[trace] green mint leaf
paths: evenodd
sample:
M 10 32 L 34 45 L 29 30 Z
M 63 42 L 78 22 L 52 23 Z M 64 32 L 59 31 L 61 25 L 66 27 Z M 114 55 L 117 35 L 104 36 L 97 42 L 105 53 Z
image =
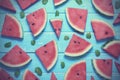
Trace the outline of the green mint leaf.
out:
M 75 0 L 78 5 L 81 5 L 82 4 L 82 0 Z
M 11 47 L 11 42 L 8 42 L 4 44 L 4 47 L 7 48 Z

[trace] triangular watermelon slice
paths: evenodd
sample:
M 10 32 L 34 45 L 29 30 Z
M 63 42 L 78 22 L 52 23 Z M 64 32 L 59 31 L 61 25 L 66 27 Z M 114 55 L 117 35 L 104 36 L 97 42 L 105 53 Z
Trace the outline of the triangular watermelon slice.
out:
M 88 11 L 84 9 L 72 8 L 68 8 L 67 7 L 66 12 L 67 19 L 72 28 L 78 31 L 83 33 L 85 29 L 86 25 L 86 23 Z
M 83 55 L 89 51 L 92 47 L 92 44 L 84 39 L 74 34 L 73 35 L 65 51 L 65 55 L 73 57 L 75 57 Z
M 38 80 L 40 79 L 36 77 L 35 74 L 33 74 L 30 70 L 26 70 L 24 73 L 23 78 L 23 80 Z
M 4 69 L 0 68 L 0 80 L 14 80 L 13 77 L 10 76 Z
M 11 10 L 11 11 L 16 12 L 16 10 L 12 4 L 10 0 L 0 0 L 0 7 L 2 7 L 6 9 Z
M 120 24 L 120 13 L 119 13 L 113 24 L 115 25 L 116 24 Z
M 92 27 L 97 41 L 98 40 L 99 41 L 105 39 L 111 38 L 115 36 L 115 33 L 111 26 L 112 25 L 110 25 L 106 22 L 105 22 L 101 20 L 95 19 L 91 21 Z
M 42 31 L 45 27 L 47 20 L 47 14 L 45 9 L 43 8 L 40 9 L 28 15 L 27 16 L 27 20 L 28 22 L 33 35 L 36 36 L 38 36 Z
M 62 20 L 60 19 L 51 19 L 50 21 L 53 28 L 58 38 L 60 37 L 61 30 L 62 26 Z
M 112 59 L 94 59 L 93 61 L 93 65 L 97 73 L 101 76 L 107 79 L 111 79 L 112 75 Z
M 95 80 L 93 76 L 91 76 L 91 80 Z
M 20 6 L 22 10 L 24 10 L 29 7 L 36 2 L 38 1 L 36 0 L 17 0 L 17 1 Z
M 82 61 L 78 62 L 72 65 L 67 71 L 65 75 L 65 76 L 64 80 L 86 80 L 86 62 L 85 61 Z
M 51 77 L 51 79 L 49 80 L 57 80 L 56 76 L 55 76 L 54 72 L 52 72 Z
M 22 38 L 23 37 L 23 33 L 21 24 L 19 22 L 16 18 L 9 14 L 8 13 L 5 17 L 4 24 L 3 23 L 2 34 L 1 32 L 2 36 L 3 36 L 15 38 Z
M 103 46 L 103 50 L 107 52 L 107 53 L 111 55 L 115 58 L 118 58 L 120 55 L 120 41 L 116 40 L 111 40 L 113 41 L 110 41 L 104 44 Z
M 15 45 L 12 49 L 3 56 L 0 60 L 1 63 L 9 67 L 21 67 L 25 65 L 32 60 L 31 59 L 29 56 L 30 55 L 26 55 L 28 54 L 22 50 L 18 45 Z
M 114 62 L 115 65 L 119 73 L 120 73 L 120 63 Z
M 57 60 L 57 55 L 58 55 L 56 42 L 52 40 L 53 41 L 48 42 L 48 43 L 41 47 L 36 50 L 36 54 L 41 61 L 44 66 L 48 72 L 53 66 L 54 66 Z
M 62 4 L 67 0 L 54 0 L 54 5 L 57 6 Z
M 92 0 L 92 2 L 94 6 L 98 11 L 107 16 L 114 16 L 114 9 L 112 4 L 112 0 Z

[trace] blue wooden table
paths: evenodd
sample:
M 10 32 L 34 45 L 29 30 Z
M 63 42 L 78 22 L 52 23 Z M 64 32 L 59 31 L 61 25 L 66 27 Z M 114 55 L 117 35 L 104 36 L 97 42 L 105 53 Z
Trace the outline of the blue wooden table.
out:
M 120 25 L 113 26 L 113 24 L 112 24 L 115 19 L 120 11 L 120 9 L 116 10 L 115 8 L 115 14 L 113 18 L 110 18 L 100 14 L 96 11 L 92 5 L 91 0 L 82 0 L 83 2 L 83 4 L 82 5 L 78 5 L 75 1 L 76 0 L 69 0 L 64 4 L 56 8 L 54 7 L 53 0 L 49 0 L 47 4 L 45 5 L 43 5 L 41 0 L 40 0 L 36 3 L 24 11 L 25 13 L 25 15 L 27 15 L 32 12 L 41 8 L 46 8 L 48 19 L 47 17 L 47 22 L 46 26 L 44 30 L 39 36 L 34 38 L 31 33 L 29 26 L 26 20 L 26 17 L 22 19 L 20 17 L 20 12 L 22 11 L 16 1 L 17 0 L 11 0 L 15 7 L 17 11 L 16 13 L 13 13 L 9 11 L 3 10 L 5 9 L 0 8 L 0 33 L 2 28 L 2 27 L 6 13 L 12 14 L 13 15 L 17 17 L 17 18 L 20 22 L 23 28 L 24 34 L 24 36 L 22 40 L 18 40 L 14 39 L 1 37 L 1 34 L 0 37 L 0 58 L 5 55 L 5 53 L 9 51 L 13 46 L 17 44 L 18 45 L 25 51 L 29 54 L 28 55 L 32 58 L 32 61 L 27 65 L 21 68 L 19 68 L 21 73 L 19 77 L 17 79 L 14 75 L 14 73 L 17 68 L 10 68 L 0 64 L 0 67 L 4 68 L 10 75 L 16 79 L 14 80 L 22 80 L 23 74 L 26 69 L 28 69 L 32 71 L 36 76 L 40 78 L 40 80 L 49 80 L 51 75 L 51 72 L 55 72 L 56 76 L 58 79 L 59 80 L 63 80 L 65 72 L 67 71 L 70 66 L 76 62 L 83 60 L 85 60 L 87 64 L 87 80 L 90 80 L 91 76 L 95 76 L 95 80 L 105 80 L 101 77 L 94 71 L 93 66 L 91 62 L 92 59 L 113 59 L 112 78 L 112 80 L 120 80 L 120 75 L 117 70 L 114 64 L 114 61 L 116 61 L 120 63 L 120 58 L 117 60 L 112 57 L 106 53 L 101 49 L 101 47 L 106 41 L 97 42 L 95 38 L 94 34 L 92 30 L 91 21 L 93 19 L 101 19 L 109 23 L 113 28 L 116 34 L 115 35 L 115 39 L 120 39 Z M 54 39 L 57 43 L 58 49 L 58 59 L 56 64 L 48 73 L 45 69 L 37 57 L 36 58 L 35 51 L 36 49 L 50 41 Z M 84 56 L 73 58 L 65 57 L 64 54 L 66 48 L 68 44 L 70 39 L 69 40 L 64 40 L 64 36 L 69 36 L 69 38 L 71 38 L 73 33 L 75 33 L 79 35 L 81 37 L 85 39 L 90 42 L 93 46 L 93 48 Z M 85 32 L 84 34 L 78 33 L 73 30 L 68 23 L 66 19 L 65 9 L 68 7 L 81 8 L 86 9 L 88 10 L 88 14 Z M 53 30 L 49 21 L 50 19 L 54 19 L 52 18 L 59 18 L 63 20 L 62 32 L 61 33 L 59 40 L 57 38 Z M 43 75 L 42 76 L 38 76 L 35 72 L 35 67 L 39 67 L 38 66 L 42 69 L 43 73 Z M 12 42 L 12 46 L 9 48 L 5 48 L 4 45 L 7 42 Z M 101 53 L 99 57 L 96 57 L 95 52 L 96 49 L 100 50 Z M 91 32 L 92 37 L 89 39 L 86 38 L 86 34 L 87 32 Z M 65 68 L 63 69 L 62 70 L 60 65 L 62 61 L 65 62 Z M 32 46 L 31 44 L 31 40 L 34 40 L 32 39 L 36 40 L 36 42 L 35 46 Z M 55 17 L 55 13 L 57 9 L 60 13 L 59 16 Z M 113 0 L 113 5 L 115 5 L 115 1 L 117 1 L 118 0 Z

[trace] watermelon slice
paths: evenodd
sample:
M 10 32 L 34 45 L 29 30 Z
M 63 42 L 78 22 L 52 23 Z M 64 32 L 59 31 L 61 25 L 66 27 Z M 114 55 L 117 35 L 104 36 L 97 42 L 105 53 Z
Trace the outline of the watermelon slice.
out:
M 16 12 L 16 10 L 12 4 L 10 0 L 0 0 L 0 7 L 2 7 L 11 11 Z
M 53 66 L 54 66 L 57 60 L 57 55 L 58 55 L 56 42 L 52 40 L 53 41 L 48 42 L 48 43 L 41 47 L 36 50 L 36 54 L 41 61 L 44 66 L 48 72 Z
M 91 76 L 91 80 L 95 80 L 93 76 Z
M 12 49 L 3 56 L 0 60 L 1 63 L 9 67 L 20 67 L 26 65 L 29 61 L 30 63 L 31 58 L 27 55 L 27 53 L 22 50 L 18 45 L 15 45 Z
M 107 52 L 107 53 L 111 55 L 115 58 L 118 58 L 120 55 L 120 41 L 116 40 L 112 40 L 114 41 L 110 41 L 104 44 L 103 46 L 103 50 Z
M 22 28 L 21 24 L 19 22 L 16 18 L 9 14 L 8 13 L 5 17 L 5 18 L 2 30 L 1 35 L 3 36 L 15 38 L 22 38 L 23 37 Z
M 91 43 L 89 43 L 89 42 L 74 34 L 73 35 L 70 41 L 68 46 L 67 47 L 65 51 L 65 55 L 73 57 L 75 57 L 83 55 L 89 51 L 92 47 Z
M 62 4 L 67 1 L 65 0 L 54 0 L 54 5 L 57 6 Z
M 93 65 L 97 73 L 103 77 L 107 79 L 111 79 L 112 75 L 112 59 L 94 59 L 93 61 Z
M 17 0 L 17 1 L 20 6 L 22 10 L 24 10 L 29 7 L 36 2 L 38 1 L 36 0 Z
M 14 80 L 13 77 L 10 76 L 4 69 L 0 68 L 0 80 Z
M 42 31 L 45 27 L 47 20 L 47 14 L 45 9 L 43 8 L 40 9 L 28 15 L 27 16 L 27 20 L 28 22 L 33 35 L 36 36 L 38 36 Z
M 116 62 L 114 62 L 115 65 L 119 73 L 120 73 L 120 64 Z
M 97 41 L 98 40 L 99 41 L 105 39 L 111 38 L 115 36 L 115 33 L 111 26 L 107 23 L 101 20 L 97 20 L 97 18 L 95 21 L 95 19 L 91 21 L 92 27 Z
M 84 61 L 80 61 L 82 62 L 78 62 L 72 65 L 68 70 L 65 75 L 65 76 L 64 80 L 86 80 L 86 62 Z
M 54 73 L 52 71 L 51 79 L 49 80 L 57 80 L 57 79 Z
M 67 19 L 72 28 L 78 31 L 83 33 L 86 26 L 86 22 L 88 11 L 84 9 L 72 8 L 68 8 L 67 7 L 66 12 Z
M 50 21 L 53 28 L 58 38 L 60 37 L 61 30 L 62 26 L 62 20 L 60 19 L 51 19 Z
M 112 4 L 112 0 L 92 0 L 92 2 L 95 8 L 101 13 L 107 16 L 114 16 L 114 9 Z
M 40 79 L 36 77 L 30 70 L 26 70 L 24 73 L 23 78 L 23 80 L 38 80 Z
M 120 13 L 119 13 L 113 24 L 116 25 L 114 24 L 119 24 L 120 22 Z

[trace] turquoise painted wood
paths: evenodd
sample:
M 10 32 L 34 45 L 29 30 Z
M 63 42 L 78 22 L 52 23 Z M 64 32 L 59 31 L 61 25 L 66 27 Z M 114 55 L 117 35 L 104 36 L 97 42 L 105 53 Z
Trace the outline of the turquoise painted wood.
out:
M 116 34 L 115 35 L 115 39 L 120 39 L 120 25 L 113 26 L 112 24 L 115 19 L 120 11 L 120 9 L 116 10 L 115 8 L 115 16 L 112 18 L 107 17 L 100 14 L 96 11 L 92 5 L 91 0 L 83 0 L 83 4 L 81 5 L 77 5 L 75 1 L 76 0 L 69 0 L 64 4 L 58 7 L 54 7 L 53 2 L 52 0 L 49 0 L 47 4 L 45 5 L 43 5 L 41 0 L 37 0 L 39 1 L 24 11 L 25 13 L 25 15 L 27 15 L 32 12 L 43 7 L 46 8 L 47 14 L 47 22 L 46 26 L 44 30 L 38 37 L 34 38 L 32 35 L 26 20 L 26 18 L 22 19 L 20 18 L 20 14 L 21 10 L 19 6 L 16 1 L 17 0 L 11 0 L 17 10 L 16 14 L 9 11 L 3 10 L 5 9 L 0 8 L 0 33 L 1 31 L 5 16 L 7 13 L 11 14 L 17 17 L 17 18 L 20 22 L 23 28 L 24 36 L 25 37 L 21 40 L 19 40 L 8 38 L 2 37 L 0 34 L 0 58 L 6 54 L 13 46 L 17 44 L 18 45 L 25 51 L 29 54 L 28 55 L 32 58 L 32 61 L 30 63 L 23 67 L 19 68 L 21 72 L 20 76 L 17 78 L 14 77 L 14 73 L 17 68 L 10 68 L 0 64 L 0 67 L 4 68 L 11 76 L 15 78 L 15 80 L 22 80 L 23 74 L 26 69 L 28 69 L 32 71 L 36 76 L 40 78 L 40 80 L 50 80 L 51 72 L 55 72 L 56 76 L 57 76 L 58 80 L 64 80 L 64 75 L 70 66 L 76 62 L 80 61 L 85 60 L 87 64 L 87 80 L 90 80 L 91 76 L 91 75 L 95 77 L 95 80 L 105 80 L 97 74 L 93 68 L 91 61 L 93 59 L 113 59 L 112 76 L 112 80 L 120 80 L 120 75 L 117 70 L 114 64 L 114 61 L 120 62 L 120 58 L 117 60 L 112 57 L 102 50 L 101 47 L 106 41 L 97 42 L 95 38 L 94 34 L 92 30 L 91 23 L 90 23 L 92 19 L 101 19 L 109 23 L 113 28 Z M 43 66 L 40 61 L 35 54 L 35 50 L 41 46 L 52 40 L 54 40 L 57 42 L 58 50 L 58 59 L 56 64 L 48 73 Z M 93 46 L 93 48 L 85 55 L 80 57 L 74 58 L 72 58 L 64 56 L 64 52 L 68 44 L 70 39 L 68 40 L 64 41 L 64 36 L 69 36 L 69 38 L 71 38 L 73 33 L 74 33 L 90 42 Z M 71 28 L 66 19 L 65 9 L 68 7 L 71 7 L 87 9 L 89 14 L 88 15 L 86 25 L 85 33 L 83 34 L 76 32 Z M 59 39 L 58 40 L 50 24 L 49 20 L 54 18 L 59 18 L 63 20 L 63 22 L 62 31 Z M 43 73 L 43 75 L 42 76 L 38 76 L 35 72 L 35 67 L 39 67 L 38 66 L 42 69 Z M 7 42 L 12 42 L 12 46 L 9 48 L 5 48 L 4 45 Z M 96 49 L 100 50 L 101 53 L 99 57 L 96 57 L 95 52 Z M 91 32 L 92 37 L 89 39 L 86 38 L 86 34 L 89 32 Z M 62 70 L 60 64 L 62 61 L 66 62 L 65 63 L 65 68 L 63 69 Z M 61 14 L 57 17 L 55 17 L 55 12 L 57 9 L 60 13 Z M 32 46 L 31 44 L 31 40 L 34 40 L 32 39 L 36 40 L 36 42 L 35 46 Z M 113 5 L 115 5 L 115 1 L 117 0 L 113 0 Z

